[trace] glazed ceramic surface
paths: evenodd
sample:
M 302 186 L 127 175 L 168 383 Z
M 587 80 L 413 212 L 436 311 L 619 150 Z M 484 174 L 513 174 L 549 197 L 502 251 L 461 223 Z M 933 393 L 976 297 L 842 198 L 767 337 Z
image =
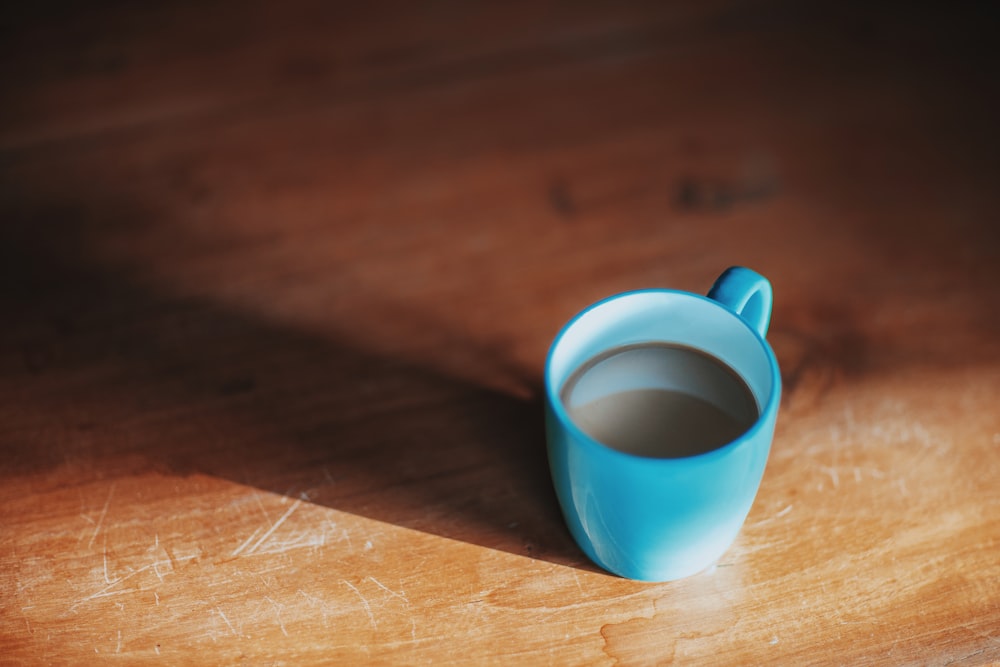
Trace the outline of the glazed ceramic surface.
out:
M 748 269 L 735 266 L 721 275 L 707 296 L 667 289 L 652 289 L 622 293 L 596 303 L 573 318 L 554 339 L 546 364 L 546 392 L 548 455 L 554 484 L 566 521 L 577 543 L 596 564 L 622 577 L 647 581 L 667 581 L 694 574 L 713 564 L 734 541 L 750 509 L 762 479 L 770 449 L 780 400 L 781 383 L 778 363 L 765 337 L 770 318 L 773 295 L 768 280 Z M 707 352 L 732 368 L 747 382 L 761 411 L 758 420 L 743 436 L 715 450 L 684 458 L 648 458 L 623 453 L 597 442 L 573 423 L 560 399 L 561 388 L 574 371 L 591 358 L 616 347 L 651 342 L 681 344 Z

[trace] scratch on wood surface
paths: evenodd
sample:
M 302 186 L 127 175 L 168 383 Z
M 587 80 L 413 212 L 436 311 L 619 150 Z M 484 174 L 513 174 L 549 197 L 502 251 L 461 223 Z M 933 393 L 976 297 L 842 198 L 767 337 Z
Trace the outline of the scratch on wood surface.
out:
M 377 628 L 377 624 L 368 601 L 356 586 L 355 586 L 346 580 L 342 580 L 342 583 L 351 588 L 360 599 L 367 614 L 371 625 L 373 629 Z
M 172 550 L 165 545 L 163 549 L 167 556 L 172 569 L 174 570 L 178 569 L 178 562 Z
M 826 466 L 820 466 L 820 470 L 829 476 L 831 480 L 834 489 L 839 489 L 839 474 L 836 467 Z
M 248 555 L 253 553 L 281 526 L 302 503 L 302 499 L 296 499 L 284 514 L 246 551 Z
M 253 497 L 257 505 L 261 512 L 264 516 L 268 523 L 273 525 L 269 515 L 263 503 L 260 498 L 260 494 L 254 491 Z
M 409 604 L 408 598 L 402 593 L 398 593 L 390 589 L 377 580 L 371 576 L 366 577 L 380 588 L 388 593 L 392 596 L 401 599 Z
M 239 555 L 263 529 L 263 527 L 258 527 L 243 543 L 232 552 L 231 557 L 235 557 Z
M 90 540 L 88 544 L 88 549 L 92 547 L 94 542 L 102 527 L 113 495 L 116 487 L 116 483 L 112 483 L 110 487 L 109 492 Z
M 573 577 L 575 583 L 579 593 L 584 594 L 584 590 L 579 579 L 578 575 L 574 569 L 570 569 L 570 572 Z
M 792 509 L 794 507 L 790 504 L 773 514 L 767 514 L 752 524 L 754 526 L 763 526 L 783 517 L 787 515 Z M 822 489 L 822 485 L 820 485 L 820 489 Z
M 216 606 L 214 610 L 222 619 L 228 627 L 233 635 L 239 637 L 240 635 L 220 607 Z
M 330 605 L 328 603 L 317 597 L 306 593 L 304 590 L 300 589 L 296 592 L 303 597 L 309 602 L 311 606 L 316 607 L 318 606 L 321 612 L 325 628 L 328 624 L 329 609 Z
M 354 546 L 350 536 L 349 530 L 345 529 L 341 529 L 341 535 L 342 539 L 347 542 L 349 548 L 352 552 L 354 550 Z
M 159 565 L 164 565 L 172 561 L 155 561 L 144 566 L 132 571 L 121 577 L 117 577 L 108 584 L 94 593 L 76 601 L 69 607 L 70 611 L 74 611 L 76 607 L 86 602 L 96 599 L 120 595 L 142 589 L 127 588 L 115 589 L 116 586 Z M 176 559 L 176 561 L 184 561 L 193 559 L 198 556 L 196 555 L 184 556 Z
M 282 632 L 287 638 L 289 635 L 285 626 L 283 622 L 281 614 L 283 607 L 284 606 L 276 602 L 271 598 L 268 595 L 263 598 L 268 601 L 274 608 L 276 617 L 278 621 L 279 627 Z
M 302 589 L 298 589 L 297 593 L 313 603 L 317 605 L 325 606 L 325 603 L 320 599 L 315 596 L 311 595 L 307 593 Z
M 328 534 L 327 528 L 324 524 L 318 531 L 314 530 L 293 531 L 286 540 L 273 539 L 253 553 L 258 555 L 278 553 L 278 554 L 295 549 L 308 548 L 319 549 L 326 546 Z
M 275 564 L 271 566 L 265 567 L 264 569 L 257 571 L 257 575 L 262 575 L 278 571 L 286 570 L 289 566 L 288 561 L 282 562 L 275 562 Z M 263 553 L 269 553 L 267 552 L 260 552 Z M 273 559 L 276 561 L 278 559 Z
M 104 579 L 107 584 L 113 584 L 109 577 L 107 559 L 107 548 L 105 542 L 104 548 L 103 559 L 103 563 Z

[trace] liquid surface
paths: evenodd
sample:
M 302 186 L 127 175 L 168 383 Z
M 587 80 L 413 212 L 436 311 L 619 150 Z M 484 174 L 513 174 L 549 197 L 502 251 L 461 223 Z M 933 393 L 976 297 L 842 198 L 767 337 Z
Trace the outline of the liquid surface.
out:
M 688 347 L 656 343 L 617 348 L 590 360 L 574 373 L 564 387 L 562 398 L 571 419 L 586 433 L 609 447 L 638 456 L 661 458 L 680 458 L 712 451 L 738 438 L 754 424 L 760 414 L 753 394 L 739 375 L 722 362 L 703 352 Z

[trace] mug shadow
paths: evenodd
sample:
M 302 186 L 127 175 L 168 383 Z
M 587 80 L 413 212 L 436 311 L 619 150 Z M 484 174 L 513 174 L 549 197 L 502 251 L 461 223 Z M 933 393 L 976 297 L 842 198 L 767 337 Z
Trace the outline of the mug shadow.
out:
M 81 438 L 25 439 L 6 444 L 5 476 L 34 473 L 75 462 L 76 467 L 106 476 L 155 471 L 178 475 L 205 474 L 407 528 L 528 557 L 596 571 L 573 542 L 563 523 L 548 473 L 541 399 L 509 395 L 402 360 L 359 350 L 356 345 L 284 326 L 221 304 L 164 294 L 143 283 L 133 270 L 97 261 L 90 250 L 103 230 L 90 213 L 71 206 L 9 210 L 0 237 L 0 293 L 15 326 L 4 334 L 20 365 L 16 410 L 67 426 Z M 136 213 L 103 208 L 102 219 L 124 219 Z

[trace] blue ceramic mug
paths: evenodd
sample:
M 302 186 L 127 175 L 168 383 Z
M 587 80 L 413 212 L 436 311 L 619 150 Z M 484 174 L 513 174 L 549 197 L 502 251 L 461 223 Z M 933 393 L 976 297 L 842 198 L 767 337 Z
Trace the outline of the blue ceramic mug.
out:
M 667 289 L 648 289 L 617 294 L 591 306 L 572 319 L 555 338 L 548 355 L 545 370 L 548 454 L 554 486 L 570 531 L 587 556 L 603 568 L 626 578 L 648 581 L 668 581 L 694 574 L 713 564 L 734 541 L 750 509 L 762 479 L 773 436 L 780 398 L 781 382 L 778 363 L 765 337 L 771 315 L 772 293 L 769 281 L 749 269 L 734 266 L 720 276 L 707 296 Z M 704 453 L 676 458 L 649 458 L 612 449 L 586 434 L 571 418 L 561 396 L 564 385 L 577 369 L 593 358 L 620 347 L 648 343 L 661 343 L 690 347 L 708 354 L 725 364 L 745 381 L 757 404 L 759 417 L 745 433 L 727 444 Z

